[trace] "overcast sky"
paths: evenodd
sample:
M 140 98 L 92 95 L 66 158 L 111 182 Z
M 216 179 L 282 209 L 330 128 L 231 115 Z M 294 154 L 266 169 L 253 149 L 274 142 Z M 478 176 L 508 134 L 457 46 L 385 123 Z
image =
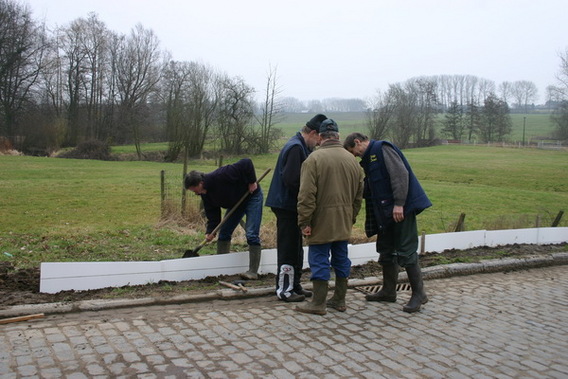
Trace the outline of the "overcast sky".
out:
M 138 23 L 155 32 L 163 49 L 169 51 L 175 60 L 205 63 L 232 76 L 239 76 L 259 91 L 264 90 L 269 67 L 276 67 L 282 95 L 305 100 L 333 97 L 369 99 L 392 84 L 405 81 L 411 77 L 437 75 L 471 75 L 495 81 L 497 85 L 504 81 L 529 80 L 538 86 L 540 102 L 545 102 L 545 87 L 555 83 L 560 63 L 558 55 L 568 49 L 568 2 L 564 0 L 288 0 L 281 1 L 253 0 L 19 0 L 23 4 L 29 4 L 36 19 L 45 20 L 48 26 L 64 26 L 73 20 L 93 12 L 113 31 L 126 34 Z

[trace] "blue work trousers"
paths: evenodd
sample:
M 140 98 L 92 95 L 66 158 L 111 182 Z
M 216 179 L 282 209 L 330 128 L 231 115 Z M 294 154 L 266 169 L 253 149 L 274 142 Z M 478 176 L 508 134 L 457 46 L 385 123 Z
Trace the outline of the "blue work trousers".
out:
M 335 241 L 330 243 L 310 245 L 308 252 L 308 260 L 311 271 L 311 280 L 319 280 L 328 281 L 330 278 L 330 265 L 334 269 L 336 277 L 343 278 L 348 278 L 350 274 L 351 262 L 348 256 L 348 241 Z M 330 252 L 331 254 L 331 263 L 330 260 Z

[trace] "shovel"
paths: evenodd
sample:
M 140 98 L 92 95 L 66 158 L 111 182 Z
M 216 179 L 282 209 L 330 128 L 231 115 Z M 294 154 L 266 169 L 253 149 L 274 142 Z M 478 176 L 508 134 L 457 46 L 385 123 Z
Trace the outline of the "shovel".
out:
M 234 206 L 234 207 L 229 210 L 220 222 L 210 234 L 215 235 L 220 228 L 227 220 L 249 195 L 248 190 L 239 200 Z M 200 243 L 195 249 L 190 249 L 186 250 L 182 258 L 186 258 L 195 257 L 199 256 L 198 251 L 208 243 L 209 241 L 206 239 Z M 271 169 L 269 168 L 256 180 L 258 185 L 262 179 L 269 173 Z

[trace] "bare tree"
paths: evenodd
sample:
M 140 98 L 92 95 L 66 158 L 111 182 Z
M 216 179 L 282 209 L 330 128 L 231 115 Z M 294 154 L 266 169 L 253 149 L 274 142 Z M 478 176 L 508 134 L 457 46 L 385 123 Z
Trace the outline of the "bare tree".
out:
M 372 102 L 372 106 L 366 113 L 366 118 L 367 128 L 371 139 L 380 140 L 386 138 L 391 119 L 393 116 L 395 108 L 395 103 L 391 91 L 384 93 L 378 91 L 377 94 Z
M 306 106 L 298 99 L 294 97 L 284 97 L 280 99 L 280 102 L 282 106 L 282 111 L 287 112 L 298 113 L 306 109 Z
M 8 0 L 0 0 L 0 112 L 1 116 L 0 123 L 0 135 L 6 136 L 12 144 L 17 145 L 16 137 L 21 131 L 18 127 L 19 119 L 22 115 L 26 103 L 30 101 L 32 97 L 31 91 L 37 80 L 42 66 L 43 56 L 46 47 L 45 34 L 42 25 L 38 25 L 32 20 L 29 8 L 21 5 L 17 2 Z
M 86 67 L 89 74 L 84 82 L 84 92 L 86 111 L 86 124 L 85 139 L 97 139 L 101 140 L 107 137 L 104 113 L 104 107 L 111 99 L 107 91 L 107 84 L 110 77 L 110 41 L 113 36 L 104 23 L 98 19 L 97 14 L 91 13 L 88 18 L 84 21 L 85 26 L 82 42 L 86 56 Z
M 528 113 L 528 105 L 533 103 L 538 97 L 538 90 L 536 86 L 533 82 L 529 81 L 521 80 L 523 81 L 516 81 L 512 83 L 511 93 L 514 98 L 516 102 L 516 108 L 523 109 L 525 114 Z
M 120 125 L 131 132 L 131 136 L 135 145 L 138 157 L 142 159 L 142 153 L 140 145 L 142 140 L 141 127 L 147 116 L 147 101 L 151 94 L 156 89 L 161 77 L 162 67 L 162 55 L 159 49 L 159 41 L 152 30 L 146 29 L 140 23 L 131 32 L 129 36 L 121 40 L 117 56 L 116 67 L 117 92 L 120 100 L 119 107 L 119 115 Z
M 225 76 L 220 79 L 220 85 L 221 95 L 216 120 L 218 128 L 218 134 L 221 144 L 221 149 L 229 153 L 236 154 L 241 154 L 245 152 L 249 144 L 252 146 L 256 141 L 249 139 L 251 136 L 251 130 L 250 123 L 253 117 L 253 99 L 254 89 L 245 83 L 243 79 L 238 77 L 234 78 Z
M 508 103 L 509 96 L 511 95 L 512 89 L 512 83 L 507 81 L 503 81 L 499 86 L 499 90 L 501 97 L 501 98 L 504 102 Z
M 401 84 L 396 84 L 389 87 L 389 91 L 394 103 L 394 109 L 393 116 L 390 121 L 389 132 L 391 140 L 401 148 L 405 148 L 409 146 L 412 136 L 415 135 L 419 117 L 419 103 L 418 94 Z
M 167 159 L 173 162 L 182 152 L 185 162 L 189 156 L 201 154 L 210 128 L 213 124 L 219 96 L 216 77 L 212 69 L 202 64 L 194 62 L 177 62 L 171 61 L 165 70 L 164 79 L 166 110 L 166 126 L 169 144 Z
M 552 121 L 556 124 L 556 134 L 558 139 L 568 140 L 568 49 L 567 47 L 563 53 L 559 54 L 560 62 L 560 71 L 556 74 L 557 84 L 548 88 L 551 97 L 553 97 L 558 105 L 551 116 Z
M 426 78 L 421 78 L 414 83 L 409 84 L 410 90 L 415 91 L 418 97 L 418 116 L 416 128 L 416 142 L 433 140 L 435 132 L 434 129 L 436 114 L 437 101 L 436 94 L 436 82 Z
M 258 146 L 258 153 L 268 153 L 280 131 L 279 129 L 275 129 L 274 127 L 280 120 L 282 112 L 282 105 L 279 96 L 281 92 L 277 84 L 277 68 L 269 68 L 264 95 L 264 99 L 261 108 L 260 116 L 255 118 L 260 127 L 260 132 Z

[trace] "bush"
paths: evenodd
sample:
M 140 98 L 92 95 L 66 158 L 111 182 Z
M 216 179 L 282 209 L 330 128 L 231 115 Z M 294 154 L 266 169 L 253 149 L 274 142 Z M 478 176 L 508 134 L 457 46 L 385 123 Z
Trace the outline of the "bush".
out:
M 62 158 L 80 159 L 84 159 L 105 160 L 105 161 L 112 160 L 111 153 L 111 149 L 108 144 L 101 141 L 95 140 L 91 140 L 80 143 L 75 149 L 61 154 L 58 156 Z
M 11 142 L 5 137 L 1 136 L 0 137 L 0 152 L 5 152 L 13 149 Z

